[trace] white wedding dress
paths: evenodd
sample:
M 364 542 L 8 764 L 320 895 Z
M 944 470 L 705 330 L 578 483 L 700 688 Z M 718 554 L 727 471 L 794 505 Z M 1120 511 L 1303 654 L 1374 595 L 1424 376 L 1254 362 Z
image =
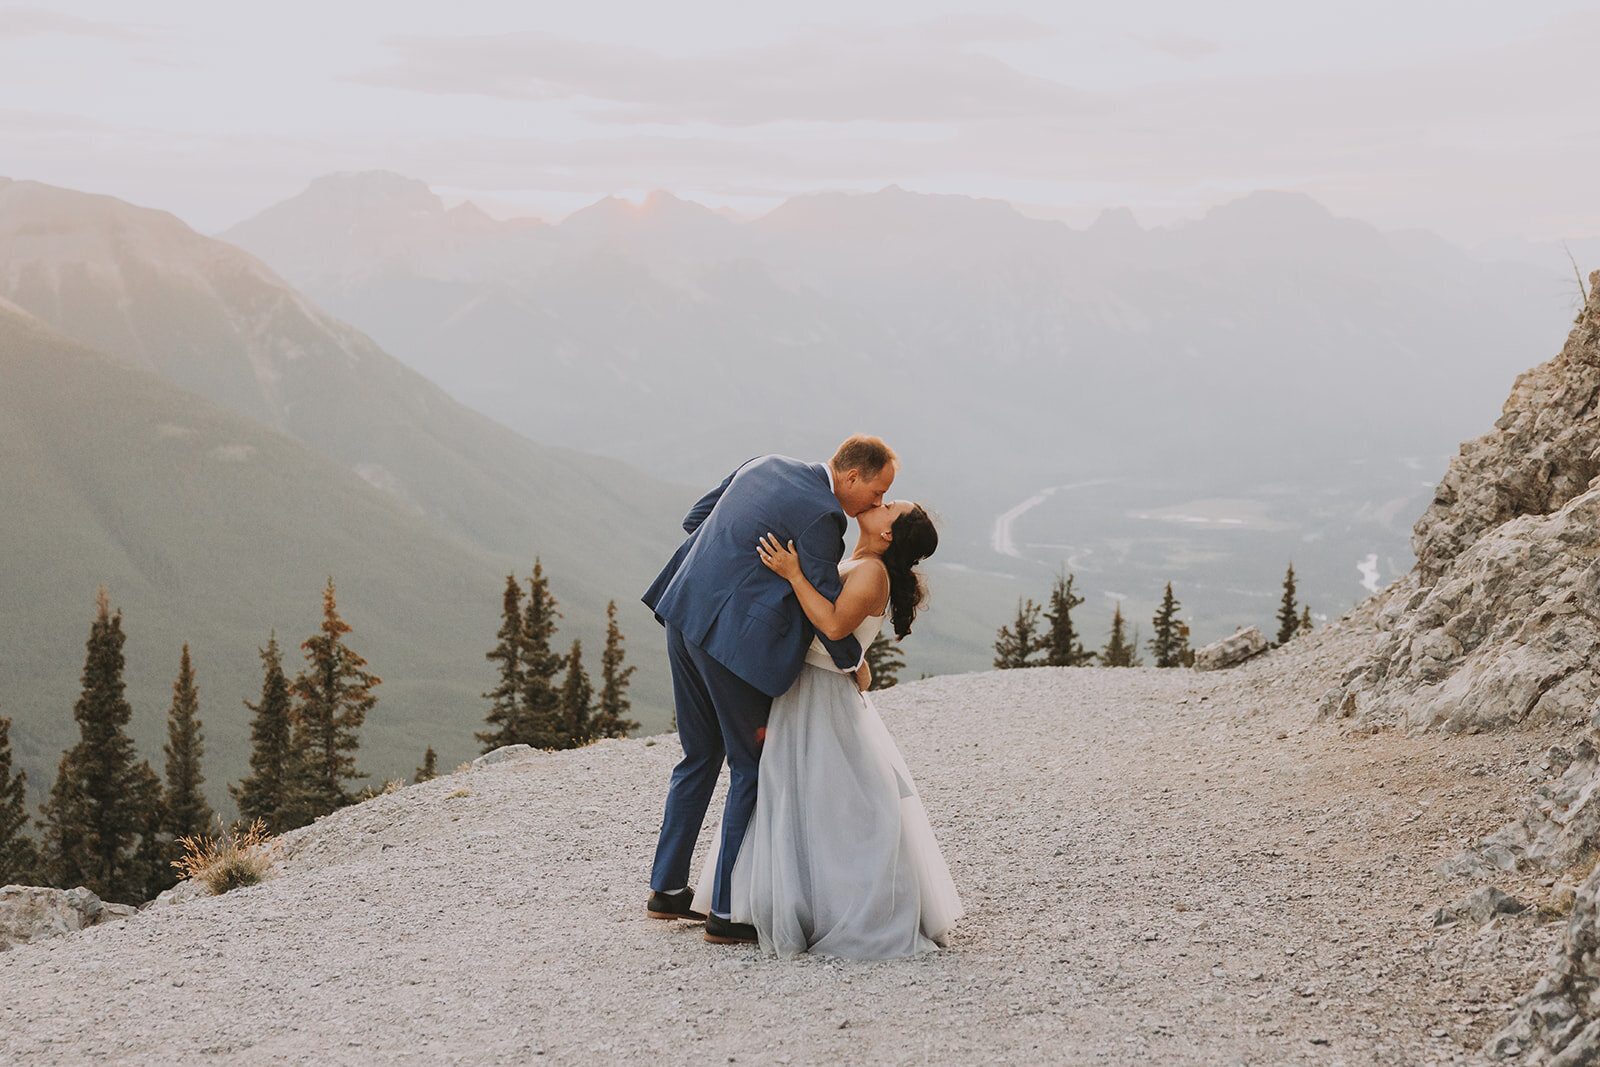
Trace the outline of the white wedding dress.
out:
M 731 919 L 754 924 L 763 950 L 788 958 L 804 952 L 855 959 L 892 959 L 934 950 L 964 911 L 906 764 L 867 694 L 859 691 L 852 675 L 838 671 L 821 642 L 816 641 L 796 682 L 773 702 L 761 758 L 757 803 L 732 874 Z M 699 880 L 693 908 L 708 912 L 720 829 Z M 854 633 L 864 650 L 877 635 L 885 616 L 868 617 Z M 853 560 L 840 567 L 847 574 Z

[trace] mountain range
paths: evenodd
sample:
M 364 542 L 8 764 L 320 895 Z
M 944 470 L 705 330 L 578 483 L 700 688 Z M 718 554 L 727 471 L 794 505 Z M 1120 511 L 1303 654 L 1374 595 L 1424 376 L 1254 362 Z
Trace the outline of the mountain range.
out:
M 947 523 L 939 583 L 991 621 L 983 628 L 929 618 L 930 642 L 908 653 L 918 671 L 982 668 L 987 641 L 1018 596 L 1039 595 L 1058 566 L 1072 567 L 1090 596 L 1085 627 L 1100 640 L 1115 600 L 1143 619 L 1172 579 L 1202 638 L 1270 617 L 1286 562 L 1294 559 L 1304 600 L 1332 616 L 1410 566 L 1407 529 L 1458 442 L 1492 417 L 1515 374 L 1554 346 L 1571 283 L 1547 267 L 1478 256 L 1425 233 L 1389 232 L 1333 215 L 1302 194 L 1257 191 L 1187 224 L 1146 230 L 1126 211 L 1109 211 L 1086 230 L 1026 217 L 1004 202 L 885 189 L 874 193 L 795 196 L 765 216 L 742 223 L 661 191 L 636 204 L 609 197 L 555 224 L 493 220 L 467 203 L 451 209 L 422 181 L 382 173 L 331 175 L 221 235 L 272 264 L 300 289 L 471 406 L 533 438 L 616 456 L 671 481 L 714 482 L 735 459 L 769 449 L 816 456 L 856 428 L 883 433 L 909 460 L 895 491 L 931 502 Z
M 669 486 L 617 461 L 535 443 L 462 406 L 358 331 L 319 310 L 248 253 L 192 231 L 171 215 L 29 181 L 0 183 L 0 297 L 4 303 L 4 455 L 4 653 L 0 655 L 0 701 L 36 788 L 53 778 L 55 757 L 72 735 L 71 708 L 97 584 L 127 611 L 130 686 L 141 750 L 156 757 L 180 643 L 194 645 L 212 758 L 207 768 L 213 802 L 244 772 L 247 730 L 241 701 L 260 690 L 258 649 L 275 629 L 288 654 L 317 624 L 318 590 L 333 576 L 357 647 L 386 681 L 364 737 L 364 762 L 377 774 L 407 773 L 430 743 L 448 763 L 471 754 L 492 673 L 482 654 L 493 646 L 504 575 L 542 560 L 564 612 L 561 640 L 582 637 L 596 666 L 607 600 L 617 599 L 636 675 L 636 716 L 658 730 L 670 719 L 669 691 L 655 624 L 636 597 L 677 540 L 677 521 L 693 491 Z

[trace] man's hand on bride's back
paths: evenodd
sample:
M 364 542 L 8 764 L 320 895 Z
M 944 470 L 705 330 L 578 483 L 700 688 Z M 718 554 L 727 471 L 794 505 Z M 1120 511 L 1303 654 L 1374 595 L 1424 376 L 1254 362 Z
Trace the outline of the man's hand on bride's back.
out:
M 757 552 L 763 563 L 770 569 L 787 580 L 792 581 L 801 576 L 800 561 L 792 540 L 785 545 L 769 532 L 758 543 Z

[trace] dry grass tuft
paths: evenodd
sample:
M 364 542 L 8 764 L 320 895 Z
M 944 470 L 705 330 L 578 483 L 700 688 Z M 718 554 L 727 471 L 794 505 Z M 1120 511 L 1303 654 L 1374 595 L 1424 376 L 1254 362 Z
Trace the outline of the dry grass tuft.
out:
M 471 790 L 466 788 L 461 788 L 446 797 L 446 799 L 454 799 L 468 797 L 473 795 Z
M 404 788 L 406 784 L 402 779 L 392 779 L 385 781 L 382 793 L 386 795 L 397 792 Z
M 244 828 L 226 826 L 218 815 L 219 832 L 215 835 L 198 835 L 179 838 L 176 843 L 184 852 L 172 865 L 183 879 L 197 878 L 215 895 L 262 881 L 272 862 L 271 836 L 259 818 Z

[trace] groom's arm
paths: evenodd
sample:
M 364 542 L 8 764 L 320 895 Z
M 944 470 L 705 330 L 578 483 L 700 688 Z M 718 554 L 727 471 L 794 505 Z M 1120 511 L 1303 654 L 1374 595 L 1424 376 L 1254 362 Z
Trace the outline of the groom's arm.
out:
M 735 476 L 752 460 L 742 464 L 718 486 L 703 496 L 690 510 L 683 521 L 683 528 L 686 534 L 693 534 L 710 514 Z
M 825 515 L 818 518 L 795 542 L 802 572 L 815 589 L 831 602 L 837 602 L 842 592 L 842 581 L 837 568 L 845 547 L 837 516 Z M 851 634 L 837 641 L 829 639 L 819 631 L 817 635 L 837 667 L 843 671 L 852 671 L 866 661 L 859 641 Z

